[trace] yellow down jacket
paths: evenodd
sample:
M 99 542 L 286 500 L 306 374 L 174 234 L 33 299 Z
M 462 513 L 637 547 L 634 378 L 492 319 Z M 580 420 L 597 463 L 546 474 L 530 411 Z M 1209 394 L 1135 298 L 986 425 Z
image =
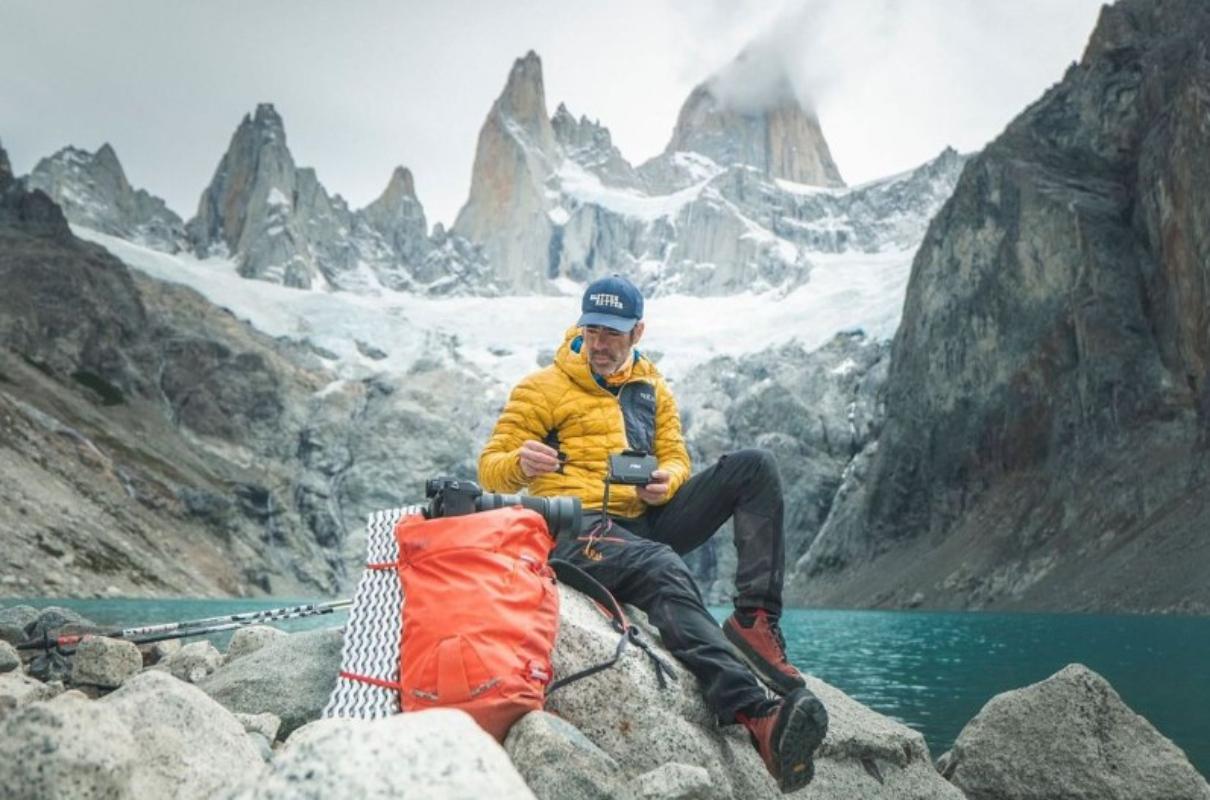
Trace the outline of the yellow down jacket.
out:
M 676 403 L 662 376 L 650 360 L 637 354 L 616 396 L 596 382 L 583 352 L 579 328 L 569 328 L 552 365 L 527 376 L 513 390 L 479 459 L 479 480 L 485 491 L 515 493 L 526 487 L 533 496 L 578 495 L 586 510 L 602 508 L 608 456 L 630 448 L 654 453 L 661 468 L 671 474 L 670 490 L 664 502 L 670 499 L 690 475 L 690 461 L 684 442 Z M 520 446 L 527 440 L 542 441 L 568 456 L 561 470 L 527 479 L 520 466 Z M 609 514 L 631 519 L 643 513 L 646 505 L 631 486 L 610 485 Z

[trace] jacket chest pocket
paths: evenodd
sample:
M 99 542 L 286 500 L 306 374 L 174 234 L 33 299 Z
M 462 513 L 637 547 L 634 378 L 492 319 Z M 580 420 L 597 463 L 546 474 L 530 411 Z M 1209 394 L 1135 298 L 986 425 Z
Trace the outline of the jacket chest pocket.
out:
M 656 391 L 653 385 L 641 381 L 624 385 L 620 391 L 617 399 L 622 411 L 627 442 L 630 448 L 649 452 L 653 452 L 656 414 Z

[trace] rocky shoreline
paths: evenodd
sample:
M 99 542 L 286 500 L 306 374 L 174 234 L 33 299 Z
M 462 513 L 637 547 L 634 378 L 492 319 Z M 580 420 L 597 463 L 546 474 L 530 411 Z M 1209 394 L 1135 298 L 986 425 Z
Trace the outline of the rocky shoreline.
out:
M 208 641 L 144 645 L 87 635 L 72 658 L 43 654 L 22 658 L 12 645 L 51 630 L 88 631 L 89 621 L 62 609 L 0 608 L 0 784 L 10 798 L 143 797 L 271 799 L 348 797 L 661 799 L 778 797 L 779 793 L 739 725 L 719 726 L 705 707 L 695 678 L 676 666 L 677 681 L 662 689 L 645 655 L 632 647 L 615 667 L 550 696 L 546 712 L 532 712 L 515 725 L 502 747 L 460 711 L 433 711 L 372 719 L 320 719 L 340 667 L 342 631 L 329 628 L 290 635 L 265 625 L 239 629 L 223 654 Z M 1014 798 L 1150 798 L 1210 800 L 1210 788 L 1177 747 L 1126 706 L 1107 681 L 1081 665 L 1070 665 L 1043 682 L 996 696 L 963 730 L 952 749 L 935 762 L 921 734 L 862 705 L 830 685 L 808 676 L 809 685 L 828 705 L 832 725 L 817 757 L 817 778 L 797 795 L 806 798 L 961 798 L 995 800 Z M 562 587 L 561 627 L 555 654 L 556 677 L 599 661 L 613 652 L 617 636 L 589 600 Z M 658 651 L 671 661 L 638 610 L 630 610 Z

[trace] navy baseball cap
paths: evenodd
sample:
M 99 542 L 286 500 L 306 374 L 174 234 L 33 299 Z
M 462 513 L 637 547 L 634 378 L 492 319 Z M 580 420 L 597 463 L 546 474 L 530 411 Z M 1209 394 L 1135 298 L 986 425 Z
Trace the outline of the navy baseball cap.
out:
M 631 331 L 643 315 L 643 297 L 639 290 L 627 279 L 618 275 L 614 275 L 593 281 L 587 288 L 582 299 L 582 314 L 577 323 L 580 326 L 602 326 L 625 332 Z

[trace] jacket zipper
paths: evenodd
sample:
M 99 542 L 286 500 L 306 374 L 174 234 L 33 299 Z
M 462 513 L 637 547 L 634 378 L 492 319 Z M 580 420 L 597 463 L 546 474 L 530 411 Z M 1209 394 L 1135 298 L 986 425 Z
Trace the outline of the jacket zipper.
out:
M 621 419 L 624 448 L 628 450 L 631 447 L 629 442 L 623 404 L 622 405 L 623 393 L 633 384 L 627 383 L 621 386 L 615 398 L 618 408 L 618 412 Z
M 626 382 L 619 389 L 618 394 L 614 397 L 617 404 L 619 417 L 621 418 L 621 430 L 623 438 L 624 450 L 629 450 L 630 448 L 624 411 L 622 402 L 623 394 L 631 384 Z M 610 513 L 610 509 L 604 508 L 605 513 Z M 608 460 L 607 462 L 607 472 L 608 470 Z

